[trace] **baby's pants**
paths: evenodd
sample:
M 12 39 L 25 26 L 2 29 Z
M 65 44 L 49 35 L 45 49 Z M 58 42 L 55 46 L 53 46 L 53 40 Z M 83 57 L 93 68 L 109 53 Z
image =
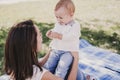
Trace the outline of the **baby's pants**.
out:
M 72 64 L 73 58 L 70 52 L 66 51 L 58 50 L 52 50 L 48 59 L 44 66 L 45 68 L 57 76 L 62 78 L 65 79 L 67 73 L 70 68 L 71 64 Z

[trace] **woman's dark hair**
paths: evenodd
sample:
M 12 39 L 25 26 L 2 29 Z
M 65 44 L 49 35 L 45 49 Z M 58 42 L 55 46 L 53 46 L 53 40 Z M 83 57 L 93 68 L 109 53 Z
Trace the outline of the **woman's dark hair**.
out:
M 24 21 L 19 23 L 11 28 L 8 34 L 8 35 L 5 46 L 5 70 L 8 75 L 12 75 L 12 77 L 16 80 L 25 80 L 27 78 L 31 78 L 33 74 L 33 65 L 35 65 L 39 67 L 42 72 L 42 69 L 39 64 L 38 61 L 37 54 L 36 50 L 37 52 L 37 33 L 34 25 L 32 20 L 26 20 L 28 21 Z

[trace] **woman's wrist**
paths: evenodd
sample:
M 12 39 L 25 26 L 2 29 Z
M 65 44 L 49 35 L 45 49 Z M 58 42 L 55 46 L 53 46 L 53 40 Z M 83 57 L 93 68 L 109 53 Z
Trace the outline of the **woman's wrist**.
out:
M 73 57 L 75 60 L 79 60 L 79 55 L 77 51 L 71 51 L 71 53 Z

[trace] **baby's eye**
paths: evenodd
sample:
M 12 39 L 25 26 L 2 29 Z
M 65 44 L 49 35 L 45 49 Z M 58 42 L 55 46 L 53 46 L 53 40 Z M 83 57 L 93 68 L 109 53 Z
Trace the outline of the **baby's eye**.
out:
M 58 16 L 55 17 L 58 18 Z
M 60 17 L 58 18 L 62 19 L 64 18 Z

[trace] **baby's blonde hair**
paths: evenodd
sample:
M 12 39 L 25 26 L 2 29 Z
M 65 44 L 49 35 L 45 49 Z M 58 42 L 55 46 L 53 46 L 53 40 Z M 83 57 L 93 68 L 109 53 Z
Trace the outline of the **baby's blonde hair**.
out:
M 75 6 L 73 2 L 71 1 L 73 0 L 61 0 L 56 4 L 55 11 L 56 11 L 61 7 L 62 7 L 66 8 L 69 12 L 70 13 L 74 13 L 75 11 Z

